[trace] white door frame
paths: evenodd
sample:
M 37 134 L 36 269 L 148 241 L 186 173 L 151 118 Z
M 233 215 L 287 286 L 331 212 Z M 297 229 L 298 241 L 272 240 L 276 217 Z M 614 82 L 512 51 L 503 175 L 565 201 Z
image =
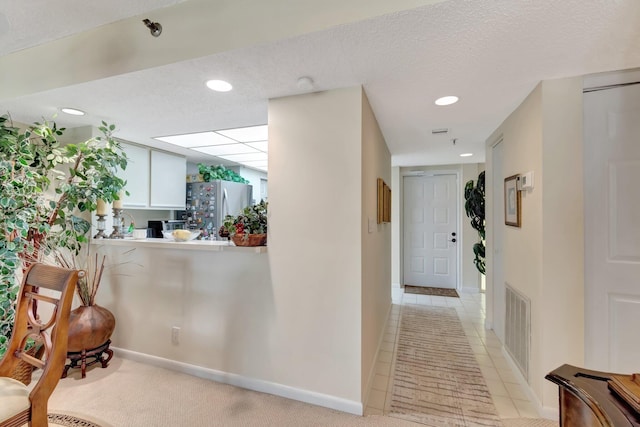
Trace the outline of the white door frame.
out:
M 401 214 L 398 216 L 401 222 L 400 227 L 400 272 L 401 286 L 404 286 L 404 230 L 404 178 L 407 176 L 422 176 L 447 175 L 456 175 L 456 189 L 457 193 L 456 202 L 456 225 L 457 229 L 456 234 L 457 239 L 456 252 L 457 263 L 456 270 L 456 290 L 460 290 L 460 279 L 462 275 L 461 264 L 462 253 L 461 251 L 464 244 L 462 229 L 462 209 L 461 198 L 464 193 L 461 187 L 461 170 L 451 169 L 424 169 L 426 170 L 406 171 L 400 173 L 401 181 L 400 194 L 401 192 Z

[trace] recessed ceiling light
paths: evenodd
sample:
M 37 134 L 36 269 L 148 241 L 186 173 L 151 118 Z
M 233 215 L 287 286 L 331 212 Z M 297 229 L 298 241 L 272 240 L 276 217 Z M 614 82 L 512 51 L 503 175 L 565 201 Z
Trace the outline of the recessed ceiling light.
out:
M 469 157 L 473 156 L 473 153 L 464 153 L 459 155 L 461 156 L 459 157 Z
M 85 112 L 77 109 L 69 108 L 61 108 L 61 111 L 67 114 L 78 116 L 82 116 L 85 115 Z
M 436 105 L 443 106 L 450 105 L 455 103 L 460 99 L 456 96 L 443 96 L 445 97 L 438 98 L 435 102 Z
M 207 87 L 208 87 L 212 90 L 220 92 L 227 92 L 232 90 L 232 85 L 229 83 L 225 81 L 221 80 L 210 80 L 206 82 Z

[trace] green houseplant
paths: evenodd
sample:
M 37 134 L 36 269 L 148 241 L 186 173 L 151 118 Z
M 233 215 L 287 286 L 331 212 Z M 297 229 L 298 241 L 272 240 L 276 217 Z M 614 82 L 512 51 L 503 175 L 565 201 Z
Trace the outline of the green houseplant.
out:
M 481 274 L 485 274 L 486 269 L 485 260 L 485 172 L 483 171 L 479 174 L 476 185 L 472 179 L 466 183 L 464 192 L 465 200 L 465 208 L 466 214 L 471 220 L 471 226 L 478 231 L 480 241 L 474 244 L 473 249 L 475 257 L 474 262 L 475 266 Z
M 202 175 L 202 179 L 206 182 L 217 180 L 223 180 L 247 184 L 250 182 L 244 178 L 231 169 L 227 169 L 225 166 L 221 165 L 216 166 L 212 165 L 208 166 L 202 163 L 198 163 L 198 168 L 199 174 Z
M 262 246 L 266 245 L 267 229 L 267 215 L 268 203 L 262 199 L 259 203 L 246 207 L 238 216 L 227 215 L 219 233 L 222 236 L 230 236 L 237 246 Z
M 87 241 L 92 224 L 81 216 L 83 212 L 95 211 L 98 198 L 110 202 L 116 199 L 126 183 L 115 175 L 117 168 L 126 169 L 127 159 L 119 144 L 112 136 L 115 126 L 103 122 L 99 129 L 103 135 L 81 143 L 62 146 L 57 139 L 65 131 L 52 122 L 36 123 L 25 130 L 14 127 L 8 115 L 2 115 L 0 119 L 0 358 L 4 355 L 13 324 L 15 303 L 18 289 L 20 272 L 31 262 L 39 260 L 44 253 L 55 247 L 64 247 L 76 254 Z

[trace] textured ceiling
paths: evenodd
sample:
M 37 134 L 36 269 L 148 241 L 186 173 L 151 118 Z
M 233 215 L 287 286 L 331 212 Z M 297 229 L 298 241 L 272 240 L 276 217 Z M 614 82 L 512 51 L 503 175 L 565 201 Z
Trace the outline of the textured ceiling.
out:
M 156 136 L 267 123 L 267 99 L 301 93 L 295 82 L 301 76 L 312 76 L 317 91 L 357 85 L 364 86 L 396 164 L 405 166 L 484 161 L 484 141 L 541 80 L 640 67 L 640 0 L 451 0 L 338 26 L 297 36 L 89 82 L 8 99 L 0 99 L 0 106 L 17 120 L 29 122 L 54 115 L 59 107 L 73 106 L 92 113 L 80 119 L 57 116 L 56 121 L 68 127 L 96 123 L 103 119 L 116 124 L 123 139 L 165 148 L 171 146 L 149 139 Z M 144 12 L 145 9 L 168 6 L 176 1 L 110 1 L 118 15 L 94 9 L 90 14 L 82 14 L 85 2 L 69 0 L 62 2 L 36 1 L 38 12 L 27 19 L 24 9 L 7 0 L 0 1 L 5 19 L 19 28 L 21 19 L 38 28 L 38 32 L 0 30 L 0 51 L 4 53 L 68 35 L 70 26 L 77 31 Z M 234 83 L 234 91 L 223 94 L 211 93 L 202 83 L 216 74 Z M 436 107 L 432 102 L 441 95 L 458 95 L 461 101 L 451 107 Z M 450 133 L 439 137 L 430 134 L 434 128 L 450 128 Z M 474 157 L 461 159 L 459 153 L 474 152 Z

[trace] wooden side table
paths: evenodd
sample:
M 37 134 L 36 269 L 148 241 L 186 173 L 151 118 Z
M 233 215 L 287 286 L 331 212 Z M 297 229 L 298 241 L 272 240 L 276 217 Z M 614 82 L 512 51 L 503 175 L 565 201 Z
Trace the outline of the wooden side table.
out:
M 70 360 L 69 364 L 65 365 L 62 378 L 66 378 L 69 368 L 78 368 L 78 363 L 80 363 L 82 378 L 86 378 L 86 367 L 100 362 L 102 368 L 106 368 L 113 355 L 113 350 L 109 349 L 110 342 L 112 341 L 108 340 L 105 343 L 93 349 L 87 350 L 83 350 L 80 352 L 68 352 L 66 357 Z M 95 359 L 87 363 L 87 358 L 92 358 Z M 106 358 L 102 358 L 104 354 L 106 354 Z
M 588 370 L 564 364 L 544 377 L 559 386 L 560 427 L 631 427 L 640 426 L 640 415 L 623 400 L 608 388 L 607 382 L 613 374 L 605 372 Z

